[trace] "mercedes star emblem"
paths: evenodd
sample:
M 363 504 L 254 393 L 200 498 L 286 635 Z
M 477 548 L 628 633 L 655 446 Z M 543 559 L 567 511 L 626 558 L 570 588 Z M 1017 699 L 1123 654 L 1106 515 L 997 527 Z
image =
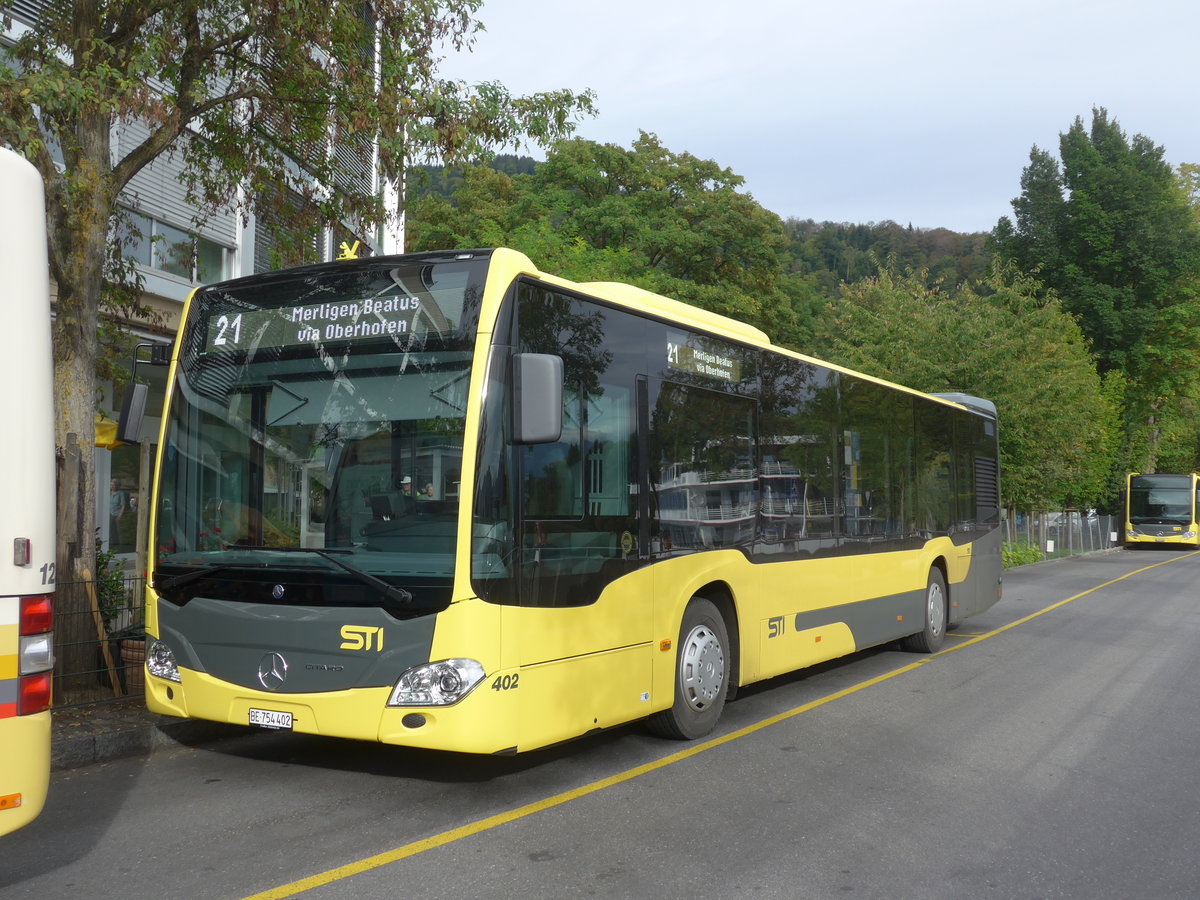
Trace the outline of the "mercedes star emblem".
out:
M 260 662 L 258 668 L 258 679 L 264 688 L 271 691 L 278 690 L 283 684 L 286 679 L 288 666 L 286 661 L 278 652 L 272 652 L 265 655 Z

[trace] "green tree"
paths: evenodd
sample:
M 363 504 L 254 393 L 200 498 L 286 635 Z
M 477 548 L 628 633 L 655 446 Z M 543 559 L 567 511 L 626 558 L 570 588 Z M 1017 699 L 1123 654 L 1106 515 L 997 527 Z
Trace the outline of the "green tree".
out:
M 1194 218 L 1200 223 L 1200 164 L 1190 163 L 1184 163 L 1179 166 L 1177 174 L 1180 187 L 1187 199 L 1188 204 Z
M 840 299 L 828 306 L 819 329 L 825 355 L 852 368 L 930 392 L 963 391 L 993 400 L 999 411 L 1004 501 L 1011 508 L 1040 508 L 1093 505 L 1103 493 L 1110 468 L 1116 420 L 1077 324 L 1053 294 L 1012 266 L 996 263 L 986 278 L 949 289 L 910 269 L 900 274 L 892 264 L 881 266 L 876 276 L 843 287 Z
M 424 197 L 413 203 L 410 230 L 415 249 L 504 245 L 526 252 L 543 269 L 573 280 L 621 280 L 759 325 L 781 343 L 801 345 L 807 341 L 807 324 L 822 294 L 813 280 L 784 273 L 778 253 L 786 241 L 781 221 L 740 190 L 744 179 L 712 161 L 669 150 L 654 135 L 643 133 L 629 149 L 583 140 L 560 140 L 532 174 L 509 176 L 490 169 L 467 169 L 452 198 Z
M 1194 279 L 1200 271 L 1200 236 L 1174 171 L 1163 159 L 1164 150 L 1140 134 L 1129 139 L 1104 109 L 1095 109 L 1089 131 L 1080 117 L 1060 139 L 1061 166 L 1051 155 L 1034 147 L 1021 181 L 1022 195 L 1013 201 L 1015 223 L 1004 217 L 995 231 L 996 249 L 1028 271 L 1037 268 L 1041 280 L 1061 294 L 1065 308 L 1077 316 L 1103 369 L 1119 368 L 1136 375 L 1159 313 L 1179 302 L 1179 282 Z
M 439 77 L 441 48 L 466 48 L 473 39 L 480 0 L 202 0 L 131 2 L 124 0 L 79 0 L 45 6 L 38 24 L 10 48 L 11 66 L 0 64 L 0 138 L 36 164 L 46 182 L 50 264 L 58 288 L 54 329 L 58 443 L 81 461 L 78 496 L 59 496 L 59 572 L 74 573 L 76 561 L 94 557 L 95 492 L 91 445 L 96 384 L 97 340 L 107 259 L 120 258 L 114 242 L 118 196 L 135 174 L 165 152 L 180 154 L 189 195 L 200 209 L 249 205 L 298 245 L 318 225 L 341 225 L 366 234 L 395 212 L 374 188 L 361 188 L 345 176 L 347 161 L 370 169 L 377 162 L 386 180 L 398 182 L 410 160 L 433 156 L 456 162 L 513 140 L 547 142 L 569 133 L 575 117 L 592 111 L 592 94 L 564 90 L 516 97 L 495 82 L 469 86 Z M 115 126 L 141 122 L 148 132 L 140 144 L 118 157 L 111 139 Z
M 1022 194 L 1013 201 L 1015 221 L 1002 217 L 993 236 L 998 253 L 1037 275 L 1061 296 L 1064 308 L 1077 317 L 1103 373 L 1121 370 L 1128 393 L 1122 398 L 1127 446 L 1122 456 L 1141 471 L 1155 471 L 1157 453 L 1178 398 L 1192 395 L 1200 370 L 1200 222 L 1190 206 L 1185 172 L 1177 175 L 1164 160 L 1164 150 L 1142 134 L 1129 139 L 1103 108 L 1093 110 L 1090 130 L 1079 117 L 1060 138 L 1060 162 L 1035 146 L 1021 180 Z M 1143 446 L 1145 452 L 1133 453 L 1133 445 Z

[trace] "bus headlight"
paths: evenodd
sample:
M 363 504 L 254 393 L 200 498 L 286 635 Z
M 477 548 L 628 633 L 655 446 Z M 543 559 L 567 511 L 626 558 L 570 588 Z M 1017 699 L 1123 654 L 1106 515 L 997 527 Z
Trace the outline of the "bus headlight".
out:
M 447 706 L 458 702 L 470 692 L 486 675 L 480 662 L 469 659 L 451 659 L 426 664 L 414 667 L 401 674 L 388 700 L 388 706 Z
M 174 654 L 168 645 L 158 640 L 154 640 L 149 645 L 146 656 L 146 663 L 148 671 L 153 676 L 178 683 L 181 681 L 180 675 Z

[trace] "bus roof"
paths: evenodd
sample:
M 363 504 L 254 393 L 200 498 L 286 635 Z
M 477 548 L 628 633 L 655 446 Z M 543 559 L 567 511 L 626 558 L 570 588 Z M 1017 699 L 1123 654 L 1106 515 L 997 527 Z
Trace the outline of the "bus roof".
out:
M 770 336 L 755 326 L 672 299 L 632 285 L 616 282 L 590 282 L 577 285 L 595 292 L 603 297 L 615 299 L 633 307 L 656 313 L 667 319 L 695 325 L 704 329 L 721 331 L 731 337 L 752 343 L 771 344 Z

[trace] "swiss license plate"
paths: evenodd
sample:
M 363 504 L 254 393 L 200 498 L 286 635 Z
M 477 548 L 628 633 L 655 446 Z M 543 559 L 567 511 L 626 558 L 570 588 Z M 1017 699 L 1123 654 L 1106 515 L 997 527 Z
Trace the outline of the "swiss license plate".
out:
M 293 715 L 289 712 L 249 708 L 249 724 L 270 729 L 292 730 L 293 726 Z

